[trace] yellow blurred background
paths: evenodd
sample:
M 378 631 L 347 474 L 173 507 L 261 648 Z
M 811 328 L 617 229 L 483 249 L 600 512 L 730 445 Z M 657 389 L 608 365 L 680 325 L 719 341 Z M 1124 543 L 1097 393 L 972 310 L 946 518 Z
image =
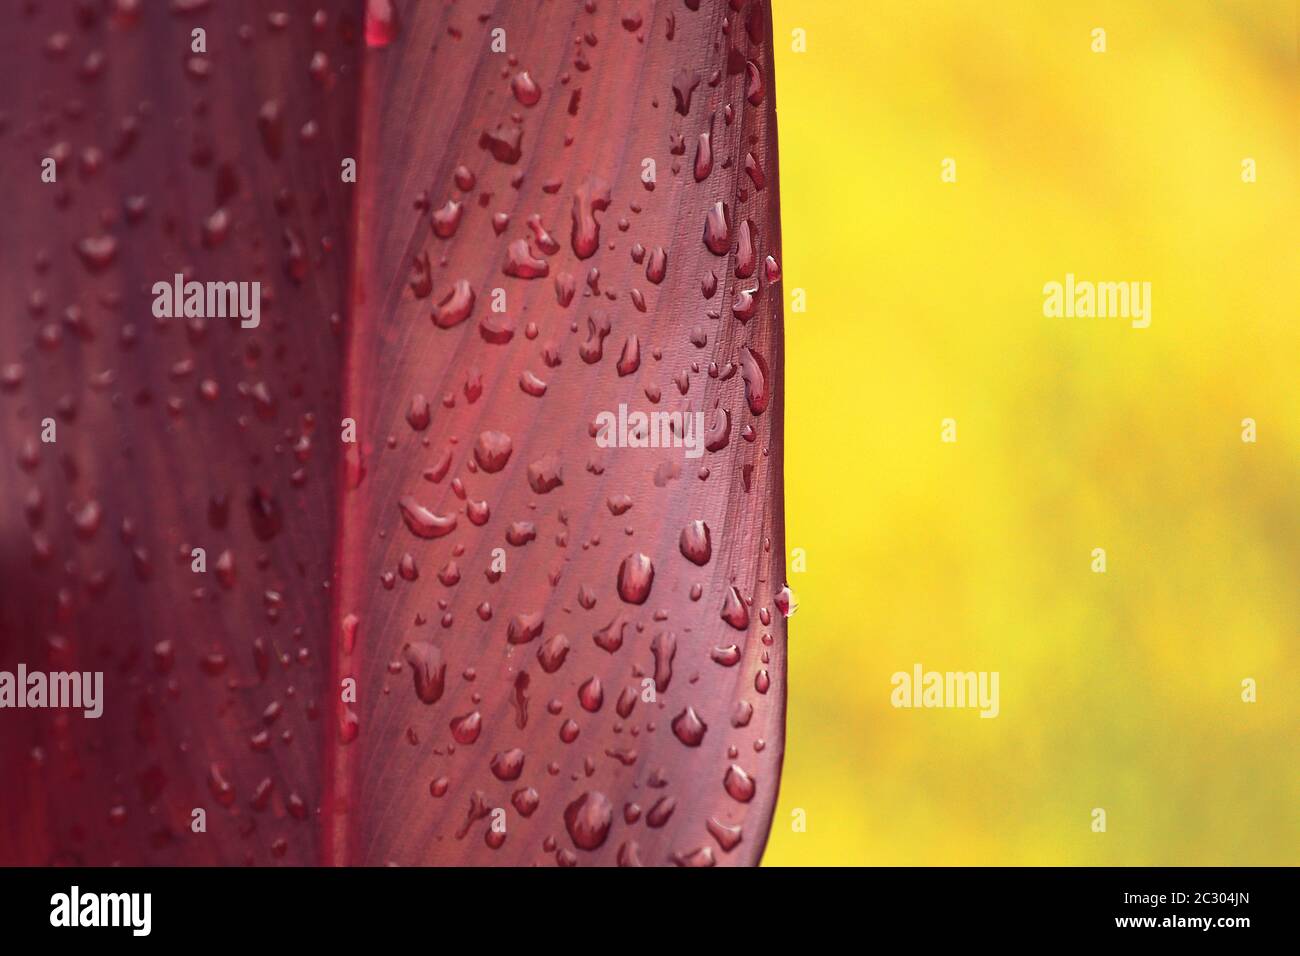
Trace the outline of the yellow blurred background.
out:
M 805 549 L 808 569 L 789 578 L 800 607 L 790 624 L 789 724 L 781 794 L 765 864 L 1293 865 L 1300 862 L 1300 84 L 1295 0 L 1126 2 L 774 0 L 786 305 L 786 547 Z M 974 710 L 894 709 L 889 677 L 918 663 L 931 670 L 999 671 L 1001 716 L 982 720 Z M 1087 280 L 1152 282 L 1152 323 L 1043 316 L 1043 286 L 1070 273 Z M 942 419 L 956 420 L 957 442 L 941 442 Z M 1241 441 L 1245 417 L 1257 420 L 1258 442 Z M 1258 702 L 1242 702 L 1243 679 L 1257 681 Z M 957 182 L 941 181 L 943 159 L 955 159 Z M 1093 573 L 1093 550 L 1106 549 L 1107 572 Z M 1255 159 L 1257 182 L 1242 182 L 1243 159 Z M 1106 810 L 1106 833 L 1093 832 L 1093 808 Z M 806 312 L 791 311 L 793 290 L 806 290 Z M 1106 52 L 1093 52 L 1095 27 L 1105 29 Z M 792 50 L 795 29 L 804 30 L 806 51 Z

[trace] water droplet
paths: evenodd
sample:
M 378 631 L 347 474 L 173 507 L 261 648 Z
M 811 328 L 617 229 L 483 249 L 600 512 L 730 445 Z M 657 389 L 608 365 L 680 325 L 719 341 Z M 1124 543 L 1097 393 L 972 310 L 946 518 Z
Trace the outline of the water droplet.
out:
M 766 410 L 770 396 L 767 377 L 767 364 L 761 355 L 746 346 L 741 351 L 741 370 L 748 405 L 752 414 L 759 416 Z
M 656 246 L 651 252 L 646 267 L 646 279 L 655 284 L 661 284 L 666 275 L 668 259 L 667 253 L 662 247 Z
M 477 711 L 466 714 L 452 719 L 449 726 L 454 740 L 459 744 L 466 746 L 473 744 L 478 738 L 481 730 L 482 722 L 481 714 Z
M 546 494 L 563 484 L 561 463 L 556 453 L 550 453 L 528 465 L 527 478 L 529 485 L 536 494 Z
M 537 656 L 544 673 L 553 673 L 561 667 L 568 653 L 570 646 L 568 639 L 564 634 L 554 634 L 539 647 Z
M 359 735 L 360 720 L 357 714 L 350 707 L 345 709 L 339 717 L 339 724 L 340 742 L 344 745 L 354 742 Z
M 261 486 L 256 486 L 252 492 L 248 503 L 251 526 L 255 536 L 260 541 L 270 541 L 278 534 L 282 526 L 282 513 L 276 500 Z
M 406 662 L 412 667 L 415 691 L 419 699 L 426 704 L 436 703 L 442 696 L 445 684 L 445 662 L 440 648 L 430 642 L 424 641 L 417 641 L 406 644 L 403 651 Z
M 431 316 L 435 325 L 440 328 L 446 329 L 454 327 L 469 317 L 475 304 L 475 295 L 467 280 L 461 279 L 456 282 L 451 290 L 433 307 Z
M 508 126 L 500 123 L 494 130 L 482 132 L 479 141 L 479 146 L 489 151 L 498 161 L 510 165 L 516 164 L 522 156 L 522 129 L 516 126 Z
M 584 181 L 575 192 L 572 208 L 572 225 L 571 242 L 573 250 L 579 259 L 589 258 L 598 250 L 600 242 L 600 227 L 594 212 L 606 210 L 611 202 L 610 188 L 605 181 L 597 177 L 591 177 Z
M 568 805 L 563 813 L 566 829 L 575 846 L 580 849 L 590 851 L 597 849 L 606 841 L 612 822 L 613 809 L 607 797 L 598 791 L 587 791 Z
M 457 523 L 456 515 L 438 515 L 422 505 L 411 495 L 407 495 L 398 500 L 399 509 L 407 528 L 416 536 L 423 539 L 430 539 L 444 536 L 455 530 Z
M 651 650 L 654 661 L 654 679 L 656 691 L 661 693 L 667 689 L 671 681 L 673 670 L 673 663 L 677 647 L 676 635 L 671 632 L 659 632 L 653 638 L 651 644 Z
M 479 435 L 474 448 L 474 458 L 480 468 L 485 472 L 490 474 L 499 472 L 504 468 L 512 453 L 512 442 L 510 436 L 502 432 L 486 430 Z
M 707 132 L 701 132 L 698 138 L 693 171 L 695 181 L 700 182 L 708 178 L 713 166 L 713 154 L 711 146 L 711 134 Z
M 643 604 L 650 594 L 655 572 L 651 558 L 640 552 L 625 557 L 619 568 L 617 578 L 617 587 L 620 598 L 630 604 Z
M 273 99 L 263 103 L 259 110 L 257 118 L 257 128 L 265 151 L 272 160 L 278 161 L 282 153 L 283 145 L 283 124 L 282 109 L 279 102 Z
M 598 677 L 592 676 L 579 687 L 578 697 L 580 705 L 589 712 L 597 712 L 603 704 L 603 688 Z
M 101 273 L 110 267 L 115 261 L 118 249 L 118 243 L 115 237 L 109 235 L 84 237 L 76 243 L 75 249 L 85 268 L 93 274 Z
M 384 48 L 398 35 L 400 28 L 397 12 L 392 0 L 367 0 L 365 15 L 365 42 L 369 48 Z
M 729 852 L 741 842 L 743 833 L 741 825 L 730 826 L 723 823 L 711 816 L 706 822 L 706 829 L 717 841 L 723 852 Z
M 691 747 L 698 747 L 701 743 L 708 727 L 700 718 L 693 708 L 688 706 L 674 718 L 671 725 L 675 736 L 685 745 Z
M 496 753 L 491 760 L 490 765 L 491 773 L 503 782 L 513 781 L 519 778 L 523 769 L 525 758 L 524 752 L 519 747 L 507 751 Z
M 746 67 L 747 71 L 746 98 L 750 105 L 757 106 L 762 102 L 764 93 L 764 85 L 762 76 L 756 64 L 752 60 L 747 62 Z
M 513 617 L 507 626 L 507 639 L 510 644 L 522 644 L 530 642 L 541 635 L 544 625 L 544 619 L 541 612 L 520 613 Z
M 693 563 L 699 566 L 703 566 L 708 563 L 711 557 L 711 535 L 707 524 L 701 520 L 694 520 L 685 525 L 680 534 L 679 545 L 681 554 Z
M 710 653 L 711 659 L 715 662 L 723 666 L 735 666 L 740 660 L 742 655 L 736 644 L 714 647 Z
M 431 412 L 430 403 L 424 395 L 418 394 L 412 396 L 406 415 L 406 419 L 412 430 L 423 431 L 429 426 L 431 419 Z
M 688 115 L 693 92 L 699 84 L 699 76 L 695 73 L 684 68 L 673 75 L 672 82 L 672 87 L 674 95 L 676 111 L 683 116 Z
M 222 769 L 217 763 L 212 763 L 209 768 L 208 783 L 210 792 L 220 805 L 224 807 L 230 807 L 237 798 L 233 787 L 225 777 Z
M 707 213 L 704 227 L 703 240 L 707 248 L 714 254 L 718 256 L 726 256 L 730 249 L 730 226 L 729 215 L 726 205 L 718 200 Z
M 738 228 L 737 243 L 737 250 L 735 264 L 735 275 L 740 278 L 748 278 L 752 276 L 755 270 L 757 262 L 757 255 L 753 232 L 754 228 L 750 220 L 744 219 Z
M 530 370 L 526 370 L 520 374 L 519 382 L 521 390 L 527 394 L 536 397 L 541 397 L 545 395 L 547 388 L 547 383 Z
M 734 799 L 740 802 L 748 802 L 753 798 L 755 791 L 755 783 L 752 777 L 737 765 L 733 763 L 728 768 L 724 777 L 724 787 L 727 793 Z
M 457 201 L 449 199 L 444 206 L 431 214 L 431 220 L 434 233 L 438 238 L 447 239 L 454 235 L 461 221 L 463 214 L 463 204 Z
M 701 868 L 714 867 L 716 863 L 711 847 L 703 846 L 684 853 L 674 853 L 673 861 L 678 867 Z
M 624 376 L 635 373 L 640 366 L 640 349 L 638 336 L 634 333 L 628 336 L 616 367 L 619 376 Z
M 744 630 L 748 627 L 749 621 L 748 610 L 738 590 L 734 585 L 728 588 L 721 614 L 723 620 L 737 630 Z
M 541 99 L 541 90 L 528 71 L 520 71 L 514 75 L 510 84 L 515 97 L 522 105 L 530 107 L 535 105 Z
M 676 800 L 668 795 L 658 799 L 646 814 L 646 825 L 651 828 L 661 828 L 667 823 L 676 807 Z
M 544 277 L 549 274 L 549 264 L 544 260 L 533 256 L 526 240 L 521 238 L 513 241 L 507 247 L 507 259 L 503 267 L 504 274 L 515 278 L 531 279 Z
M 596 645 L 608 653 L 613 654 L 621 648 L 624 638 L 624 631 L 628 622 L 621 613 L 593 634 L 593 640 Z

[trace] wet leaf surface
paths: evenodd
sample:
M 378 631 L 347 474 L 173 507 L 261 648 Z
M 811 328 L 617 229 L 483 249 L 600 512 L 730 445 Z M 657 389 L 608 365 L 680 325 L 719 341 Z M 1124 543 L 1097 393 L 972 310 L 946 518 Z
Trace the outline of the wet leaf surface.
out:
M 22 4 L 0 41 L 0 173 L 11 188 L 0 230 L 0 275 L 10 316 L 0 327 L 0 669 L 104 671 L 104 715 L 95 721 L 70 710 L 0 710 L 0 765 L 10 804 L 0 823 L 0 863 L 744 864 L 758 861 L 769 825 L 780 771 L 785 683 L 781 485 L 781 292 L 774 91 L 766 6 L 758 3 L 437 4 L 325 3 L 278 14 L 255 2 L 118 3 Z M 195 282 L 260 281 L 259 326 L 219 317 L 155 318 L 153 285 L 179 274 Z M 654 414 L 655 447 L 638 447 L 635 414 Z M 189 53 L 194 28 L 206 30 L 206 54 Z M 40 182 L 44 157 L 55 159 L 57 182 Z M 356 159 L 356 183 L 340 181 L 343 159 Z M 206 833 L 191 831 L 194 809 L 206 811 Z

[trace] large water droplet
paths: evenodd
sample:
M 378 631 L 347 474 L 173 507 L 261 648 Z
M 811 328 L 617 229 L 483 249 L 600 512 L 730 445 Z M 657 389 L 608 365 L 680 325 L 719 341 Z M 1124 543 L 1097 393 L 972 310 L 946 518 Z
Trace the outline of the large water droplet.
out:
M 749 617 L 747 608 L 738 590 L 734 585 L 728 588 L 721 614 L 723 620 L 735 629 L 744 630 L 748 627 Z
M 468 318 L 472 311 L 475 301 L 475 295 L 467 280 L 463 279 L 457 281 L 451 290 L 433 307 L 431 315 L 435 325 L 445 329 L 454 327 Z
M 724 787 L 727 793 L 734 799 L 740 802 L 748 802 L 753 798 L 755 791 L 755 783 L 752 777 L 737 765 L 733 763 L 728 768 L 724 777 Z
M 711 539 L 709 527 L 703 520 L 694 520 L 685 525 L 680 533 L 679 546 L 682 554 L 693 563 L 699 566 L 707 564 L 711 557 Z
M 708 727 L 700 718 L 693 708 L 688 706 L 674 718 L 671 725 L 675 736 L 685 745 L 691 747 L 698 747 L 701 743 Z
M 411 495 L 405 495 L 398 502 L 400 512 L 408 530 L 417 537 L 425 539 L 437 538 L 448 534 L 456 528 L 457 520 L 454 514 L 444 516 L 436 514 L 421 504 Z
M 617 578 L 617 587 L 619 595 L 625 602 L 633 604 L 643 604 L 649 596 L 653 582 L 655 573 L 652 561 L 647 555 L 638 552 L 625 557 L 619 568 Z
M 612 822 L 613 809 L 607 797 L 598 791 L 587 791 L 567 806 L 564 812 L 564 818 L 566 829 L 575 846 L 580 849 L 589 851 L 597 849 L 606 841 Z
M 482 724 L 482 719 L 478 710 L 452 719 L 449 726 L 453 737 L 457 743 L 467 746 L 472 744 L 478 739 Z
M 393 0 L 367 0 L 365 15 L 365 42 L 369 48 L 382 48 L 387 46 L 397 35 L 401 27 Z
M 718 256 L 724 256 L 728 254 L 730 247 L 730 228 L 729 215 L 726 205 L 720 201 L 714 204 L 707 213 L 704 228 L 703 238 L 706 246 L 712 253 Z
M 510 750 L 496 753 L 491 760 L 490 767 L 493 774 L 498 779 L 505 782 L 513 781 L 519 778 L 523 769 L 525 758 L 524 752 L 519 747 Z
M 761 355 L 746 346 L 741 351 L 741 369 L 747 402 L 751 413 L 758 417 L 766 410 L 770 396 L 768 385 L 767 364 Z
M 445 684 L 445 662 L 440 648 L 428 641 L 417 641 L 406 644 L 403 650 L 406 662 L 412 667 L 415 691 L 420 700 L 426 704 L 436 703 L 442 696 Z
M 511 83 L 511 88 L 516 98 L 522 105 L 531 107 L 540 101 L 541 93 L 540 89 L 528 71 L 520 71 L 513 76 Z
M 600 241 L 600 227 L 594 212 L 606 210 L 611 202 L 610 188 L 605 181 L 597 177 L 591 177 L 584 181 L 575 192 L 572 208 L 572 226 L 571 241 L 573 250 L 580 260 L 593 256 L 599 247 Z
M 510 436 L 502 432 L 486 430 L 479 435 L 474 448 L 474 458 L 480 468 L 487 473 L 496 473 L 503 469 L 511 456 L 512 444 Z

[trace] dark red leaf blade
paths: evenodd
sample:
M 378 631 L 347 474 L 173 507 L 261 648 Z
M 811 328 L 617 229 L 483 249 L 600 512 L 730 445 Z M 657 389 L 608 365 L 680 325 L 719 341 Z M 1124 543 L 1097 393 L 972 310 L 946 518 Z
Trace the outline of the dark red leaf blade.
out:
M 216 132 L 240 183 L 234 196 L 216 158 L 157 191 L 179 228 L 135 235 L 117 221 L 115 260 L 92 280 L 64 249 L 93 219 L 61 220 L 37 204 L 29 212 L 55 248 L 43 276 L 66 269 L 66 288 L 90 299 L 117 283 L 135 316 L 159 261 L 192 260 L 209 276 L 275 273 L 275 324 L 252 331 L 215 323 L 200 338 L 148 323 L 131 349 L 99 341 L 42 354 L 29 337 L 0 331 L 5 356 L 22 356 L 23 380 L 5 398 L 4 434 L 20 449 L 46 409 L 73 393 L 75 410 L 55 447 L 5 463 L 11 503 L 40 486 L 45 507 L 6 518 L 4 564 L 23 597 L 0 603 L 0 659 L 104 661 L 115 707 L 100 723 L 26 711 L 0 759 L 27 783 L 14 827 L 0 830 L 0 861 L 193 862 L 738 864 L 758 861 L 775 801 L 783 742 L 784 662 L 779 231 L 770 29 L 764 5 L 648 5 L 643 19 L 620 7 L 575 5 L 506 5 L 484 20 L 454 5 L 402 5 L 396 18 L 277 24 L 254 14 L 249 63 L 270 74 L 271 97 L 224 64 L 207 76 L 198 128 Z M 592 423 L 623 405 L 634 411 L 705 412 L 708 450 L 692 459 L 680 448 L 600 448 Z M 71 190 L 79 213 L 149 180 L 175 146 L 159 136 L 145 160 L 115 164 Z M 236 36 L 239 17 L 216 5 L 195 14 L 145 18 L 100 41 L 113 51 L 143 30 L 151 48 L 198 21 Z M 207 180 L 242 228 L 224 246 L 180 198 L 203 193 Z M 167 411 L 165 399 L 203 372 L 166 380 L 160 369 L 189 357 L 220 389 Z M 181 544 L 233 555 L 234 577 L 210 572 L 200 601 Z M 76 502 L 95 499 L 107 524 L 133 518 L 128 542 L 100 530 L 82 541 Z M 113 366 L 116 404 L 77 382 L 80 364 Z M 153 575 L 122 579 L 131 541 L 167 557 Z M 189 115 L 195 91 L 183 86 L 156 115 Z M 211 489 L 230 486 L 227 523 L 209 520 Z M 342 370 L 325 316 L 346 314 Z M 357 120 L 353 37 L 366 37 Z M 357 184 L 335 183 L 341 155 L 358 158 Z M 208 834 L 189 832 L 190 807 L 207 808 Z M 12 289 L 34 285 L 26 263 L 6 276 Z M 358 444 L 336 444 L 333 430 L 352 420 Z M 43 567 L 30 564 L 36 534 L 52 554 Z M 59 478 L 60 455 L 80 466 L 76 479 Z M 143 75 L 123 84 L 125 103 L 140 95 Z M 171 671 L 153 645 L 171 634 Z M 294 132 L 309 116 L 320 128 L 306 141 Z M 107 586 L 90 586 L 99 567 L 117 572 Z M 504 29 L 505 53 L 492 52 L 494 29 Z
M 0 818 L 0 863 L 136 864 L 313 862 L 319 859 L 324 724 L 333 714 L 329 691 L 331 554 L 336 518 L 341 338 L 332 320 L 346 300 L 351 187 L 340 181 L 340 156 L 352 154 L 362 24 L 351 3 L 326 3 L 322 30 L 298 13 L 285 24 L 253 1 L 204 4 L 24 4 L 0 32 L 1 176 L 10 184 L 0 225 L 0 280 L 10 309 L 0 327 L 0 368 L 9 369 L 0 402 L 0 669 L 104 671 L 104 713 L 98 720 L 67 710 L 0 710 L 0 766 L 7 806 Z M 152 285 L 179 272 L 196 281 L 261 281 L 260 324 L 247 330 L 231 319 L 154 319 Z M 111 262 L 101 269 L 82 260 L 81 242 L 110 238 Z M 41 182 L 41 158 L 60 157 L 56 183 Z M 206 30 L 206 56 L 191 56 L 194 29 Z M 42 419 L 56 422 L 56 442 L 41 443 Z M 206 573 L 191 571 L 194 548 L 205 550 Z M 319 80 L 309 67 L 318 51 L 329 63 Z M 195 808 L 206 812 L 206 833 L 191 828 Z
M 481 22 L 455 6 L 420 5 L 392 44 L 367 53 L 363 114 L 362 180 L 346 408 L 364 428 L 365 478 L 343 499 L 339 612 L 361 620 L 358 650 L 338 657 L 338 673 L 371 690 L 354 709 L 360 733 L 338 753 L 334 787 L 357 797 L 330 847 L 335 859 L 375 863 L 756 862 L 763 846 L 778 784 L 784 697 L 784 620 L 774 601 L 783 583 L 780 457 L 781 308 L 777 187 L 769 25 L 763 8 L 656 6 L 635 23 L 624 4 L 506 7 Z M 698 459 L 677 448 L 598 448 L 591 424 L 622 405 L 633 411 L 699 412 L 730 425 Z M 437 649 L 447 689 L 433 705 L 417 694 L 399 649 L 414 641 Z M 458 522 L 454 533 L 431 541 L 395 520 L 404 496 Z M 470 314 L 449 328 L 429 317 L 460 282 L 474 292 Z M 433 211 L 458 202 L 461 221 L 447 238 L 408 201 L 426 188 Z M 436 265 L 431 297 L 417 298 L 407 281 L 411 263 L 425 256 Z M 375 578 L 410 554 L 421 578 L 386 590 Z M 433 403 L 432 424 L 415 430 L 404 420 L 417 392 Z M 440 482 L 423 481 L 420 472 L 449 452 L 453 466 Z M 741 290 L 758 290 L 747 322 L 732 313 Z M 473 742 L 457 742 L 451 727 L 468 716 L 479 728 Z M 711 556 L 700 565 L 683 554 L 699 548 L 706 525 Z M 713 164 L 689 163 L 704 133 Z M 491 515 L 481 527 L 470 518 L 474 501 L 486 501 Z M 719 233 L 709 233 L 709 213 L 720 202 L 726 211 Z M 496 548 L 507 561 L 498 581 L 489 580 Z M 431 48 L 432 66 L 413 71 L 410 61 Z M 642 179 L 647 157 L 656 165 L 652 191 Z M 504 30 L 505 53 L 492 52 L 493 30 Z M 492 312 L 493 289 L 504 292 L 504 312 Z M 744 169 L 764 170 L 762 190 Z M 454 564 L 459 583 L 438 583 Z

